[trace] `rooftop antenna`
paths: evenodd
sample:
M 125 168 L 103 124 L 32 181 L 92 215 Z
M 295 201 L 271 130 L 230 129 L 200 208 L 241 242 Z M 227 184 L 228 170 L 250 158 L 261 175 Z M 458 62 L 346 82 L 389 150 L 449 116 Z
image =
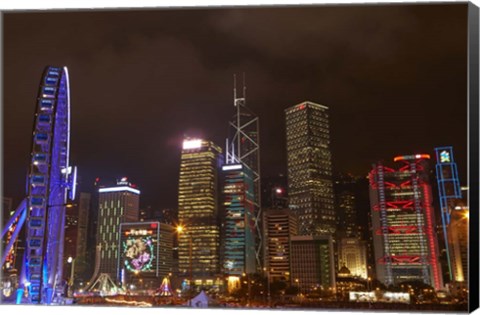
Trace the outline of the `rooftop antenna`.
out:
M 245 106 L 246 100 L 246 85 L 245 80 L 246 82 L 245 76 L 245 72 L 243 72 L 243 103 Z
M 237 104 L 236 88 L 236 74 L 233 74 L 234 85 L 233 90 L 234 102 L 234 106 L 238 105 Z

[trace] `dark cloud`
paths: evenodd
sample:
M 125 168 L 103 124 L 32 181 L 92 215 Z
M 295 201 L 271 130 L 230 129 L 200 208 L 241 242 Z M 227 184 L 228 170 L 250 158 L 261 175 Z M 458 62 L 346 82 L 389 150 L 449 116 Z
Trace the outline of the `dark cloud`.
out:
M 394 155 L 421 152 L 433 153 L 433 146 L 454 145 L 464 183 L 466 168 L 467 4 L 324 6 L 276 8 L 55 12 L 8 13 L 4 15 L 4 169 L 5 195 L 21 198 L 24 191 L 35 99 L 41 72 L 46 64 L 68 65 L 71 77 L 72 113 L 72 161 L 79 166 L 83 189 L 88 189 L 95 176 L 108 179 L 126 175 L 141 186 L 143 203 L 175 207 L 181 138 L 185 135 L 206 137 L 223 146 L 229 119 L 232 115 L 232 74 L 245 72 L 247 79 L 247 103 L 261 118 L 262 171 L 266 176 L 286 171 L 284 109 L 305 100 L 314 101 L 331 107 L 332 143 L 335 170 L 365 175 L 372 163 L 379 159 L 391 160 Z

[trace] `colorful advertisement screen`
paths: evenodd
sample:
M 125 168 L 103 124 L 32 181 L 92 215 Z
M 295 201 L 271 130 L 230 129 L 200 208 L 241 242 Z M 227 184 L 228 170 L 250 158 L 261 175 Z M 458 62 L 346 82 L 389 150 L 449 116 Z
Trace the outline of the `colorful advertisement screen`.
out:
M 136 272 L 140 272 L 153 271 L 154 267 L 153 262 L 155 257 L 154 252 L 154 248 L 152 236 L 130 236 L 123 242 L 124 262 L 125 268 L 129 271 Z

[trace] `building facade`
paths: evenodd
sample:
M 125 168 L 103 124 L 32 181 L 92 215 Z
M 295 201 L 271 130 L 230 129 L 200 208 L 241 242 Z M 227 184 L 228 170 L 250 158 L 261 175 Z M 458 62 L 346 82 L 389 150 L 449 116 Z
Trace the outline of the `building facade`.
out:
M 332 177 L 332 169 L 330 143 L 329 112 L 328 107 L 311 102 L 304 102 L 286 109 L 286 137 L 289 199 L 290 207 L 298 213 L 299 235 L 333 235 L 336 230 L 336 215 L 334 209 L 334 199 Z
M 333 240 L 332 236 L 293 236 L 291 239 L 291 284 L 297 286 L 302 293 L 310 293 L 319 290 L 335 290 L 335 277 Z
M 358 216 L 357 193 L 358 188 L 357 179 L 350 175 L 346 174 L 340 174 L 334 177 L 334 185 L 337 220 L 337 239 L 344 238 L 362 238 L 361 224 L 359 224 Z
M 106 273 L 113 279 L 120 279 L 120 274 L 118 268 L 119 250 L 118 246 L 120 237 L 120 224 L 127 222 L 137 222 L 139 218 L 139 204 L 140 190 L 136 189 L 132 184 L 128 182 L 125 177 L 118 181 L 116 186 L 99 188 L 99 207 L 97 229 L 97 244 L 101 245 L 100 256 L 100 264 L 99 273 Z
M 234 75 L 234 93 L 233 97 L 234 101 L 235 114 L 229 122 L 228 134 L 225 151 L 226 164 L 241 164 L 250 171 L 250 175 L 253 181 L 254 221 L 255 241 L 255 255 L 257 271 L 261 271 L 263 260 L 261 256 L 262 252 L 263 238 L 260 221 L 262 216 L 261 197 L 261 180 L 260 157 L 260 133 L 259 118 L 251 109 L 247 107 L 246 97 L 245 74 L 243 77 L 243 85 L 242 96 L 237 95 L 236 80 L 236 75 Z
M 284 174 L 279 174 L 276 176 L 270 176 L 262 178 L 262 190 L 261 188 L 262 196 L 262 208 L 267 209 L 274 209 L 272 208 L 280 209 L 284 209 L 288 208 L 288 190 L 287 179 Z
M 369 175 L 373 241 L 374 247 L 377 279 L 387 285 L 396 285 L 406 281 L 422 281 L 437 290 L 443 289 L 443 282 L 441 268 L 439 261 L 439 251 L 435 228 L 435 216 L 431 188 L 429 180 L 428 163 L 430 156 L 425 154 L 415 154 L 417 155 L 399 156 L 394 158 L 394 162 L 398 162 L 398 168 L 391 168 L 379 163 L 375 165 Z
M 222 219 L 222 244 L 220 256 L 222 256 L 223 265 L 223 269 L 226 276 L 235 278 L 239 280 L 242 275 L 255 273 L 256 269 L 255 260 L 255 217 L 254 188 L 252 175 L 250 170 L 246 168 L 241 164 L 229 164 L 222 167 L 223 208 Z
M 174 230 L 172 226 L 155 221 L 124 223 L 120 224 L 120 235 L 118 247 L 119 251 L 118 258 L 118 269 L 120 272 L 120 278 L 123 287 L 135 290 L 153 290 L 159 288 L 163 278 L 171 276 L 173 271 L 173 240 Z
M 91 203 L 91 194 L 87 193 L 81 192 L 78 198 L 78 215 L 77 234 L 75 262 L 75 278 L 86 279 L 86 275 L 88 267 L 91 263 L 88 256 L 88 238 L 89 218 Z
M 454 209 L 450 216 L 450 223 L 447 229 L 450 254 L 450 263 L 452 267 L 452 281 L 459 283 L 463 283 L 468 287 L 468 250 L 469 242 L 468 244 L 469 222 L 469 209 L 465 202 L 459 200 L 454 207 Z
M 265 243 L 265 253 L 264 257 L 265 261 L 264 265 L 268 273 L 269 281 L 272 282 L 278 281 L 283 282 L 290 282 L 291 247 L 290 243 L 291 237 L 296 235 L 298 229 L 296 217 L 290 209 L 264 209 L 263 228 L 265 235 L 264 241 Z
M 348 268 L 351 276 L 366 279 L 368 278 L 367 269 L 367 253 L 366 242 L 356 237 L 354 238 L 343 238 L 338 241 L 338 264 L 340 268 L 344 267 Z
M 179 274 L 195 286 L 213 286 L 216 282 L 216 277 L 219 273 L 220 258 L 219 260 L 220 235 L 217 200 L 219 195 L 218 178 L 218 170 L 221 165 L 221 148 L 209 141 L 198 139 L 186 139 L 183 143 L 180 168 L 178 202 L 178 213 L 179 225 L 183 228 L 179 235 L 179 248 L 178 252 L 179 262 Z

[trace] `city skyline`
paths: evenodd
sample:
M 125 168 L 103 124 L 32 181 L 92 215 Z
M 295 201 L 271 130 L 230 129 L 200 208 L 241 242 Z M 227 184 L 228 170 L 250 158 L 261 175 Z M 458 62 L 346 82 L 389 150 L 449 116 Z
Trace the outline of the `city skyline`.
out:
M 111 179 L 129 176 L 142 190 L 142 204 L 176 208 L 176 192 L 182 139 L 184 135 L 209 139 L 218 145 L 223 145 L 233 110 L 233 74 L 246 72 L 247 104 L 260 118 L 261 165 L 262 175 L 271 176 L 286 172 L 284 109 L 307 100 L 327 105 L 331 111 L 333 170 L 366 177 L 371 163 L 403 153 L 432 153 L 435 146 L 452 145 L 456 151 L 461 183 L 466 183 L 466 26 L 466 5 L 413 6 L 325 7 L 219 9 L 138 11 L 21 13 L 5 14 L 5 85 L 4 122 L 4 170 L 5 196 L 14 198 L 16 204 L 23 196 L 35 93 L 39 78 L 39 70 L 47 63 L 67 65 L 72 73 L 72 163 L 79 166 L 82 191 L 90 191 L 95 178 Z M 90 38 L 69 39 L 69 30 L 78 26 L 88 29 L 94 26 L 98 32 L 86 32 Z M 349 20 L 343 23 L 321 18 L 332 12 Z M 23 26 L 35 22 L 39 27 L 34 31 Z M 206 32 L 195 27 L 198 23 L 206 23 Z M 208 30 L 217 35 L 218 39 L 206 38 Z M 366 43 L 357 42 L 354 36 L 365 36 Z M 60 20 L 65 24 L 61 31 L 55 27 Z M 374 23 L 382 23 L 382 30 L 373 29 Z M 387 134 L 373 142 L 377 132 Z M 304 43 L 306 50 L 291 49 Z M 180 18 L 186 22 L 181 25 L 173 24 Z M 441 53 L 431 54 L 441 44 Z M 411 123 L 407 126 L 401 121 L 407 117 Z M 259 29 L 258 34 L 251 34 L 252 27 Z M 282 34 L 283 41 L 278 40 L 276 34 Z M 436 25 L 437 20 L 449 26 Z M 393 141 L 401 135 L 402 142 Z M 361 14 L 368 11 L 368 19 Z M 411 23 L 416 25 L 413 35 Z M 340 48 L 345 52 L 337 56 Z
M 2 228 L 1 303 L 58 305 L 83 304 L 175 305 L 262 308 L 358 308 L 428 310 L 461 310 L 475 306 L 476 286 L 468 278 L 476 273 L 467 267 L 476 261 L 470 250 L 476 236 L 469 238 L 470 210 L 476 207 L 469 194 L 478 190 L 478 180 L 466 175 L 472 160 L 467 160 L 467 144 L 475 147 L 465 135 L 473 122 L 466 112 L 465 86 L 472 91 L 471 59 L 472 29 L 469 22 L 479 23 L 471 4 L 436 5 L 261 7 L 254 8 L 16 13 L 5 15 L 6 29 L 4 123 L 3 205 L 9 207 L 7 224 Z M 34 98 L 30 93 L 33 71 L 43 62 L 44 68 Z M 26 117 L 33 119 L 33 132 L 25 133 Z M 20 149 L 29 136 L 30 154 Z M 27 109 L 27 96 L 34 105 L 34 116 Z M 24 25 L 39 25 L 32 31 Z

